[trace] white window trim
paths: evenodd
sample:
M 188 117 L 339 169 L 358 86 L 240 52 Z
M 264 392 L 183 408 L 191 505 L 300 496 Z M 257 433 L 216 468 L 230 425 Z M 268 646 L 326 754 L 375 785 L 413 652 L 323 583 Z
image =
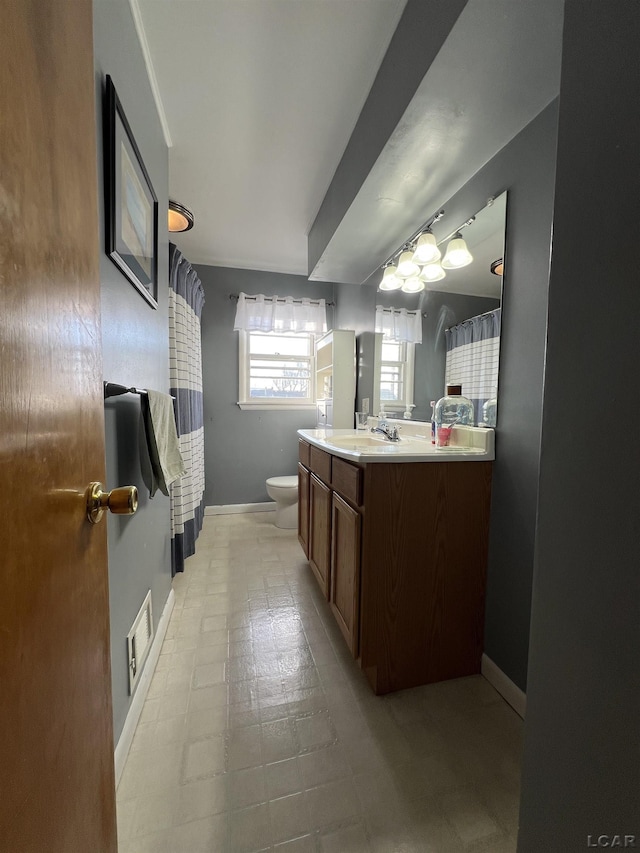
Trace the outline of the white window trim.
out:
M 287 399 L 272 399 L 250 400 L 249 395 L 249 350 L 248 343 L 250 332 L 243 330 L 238 330 L 239 344 L 239 398 L 237 405 L 241 410 L 278 411 L 316 411 L 315 396 L 315 349 L 313 345 L 313 335 L 311 335 L 312 343 L 310 364 L 311 374 L 311 382 L 310 386 L 311 400 L 297 403 Z
M 403 401 L 384 401 L 380 396 L 380 409 L 385 411 L 394 412 L 403 412 L 414 405 L 414 383 L 415 361 L 415 350 L 416 344 L 412 342 L 405 342 L 406 352 L 406 356 L 404 374 L 404 385 L 405 393 Z M 380 386 L 377 393 L 380 395 Z

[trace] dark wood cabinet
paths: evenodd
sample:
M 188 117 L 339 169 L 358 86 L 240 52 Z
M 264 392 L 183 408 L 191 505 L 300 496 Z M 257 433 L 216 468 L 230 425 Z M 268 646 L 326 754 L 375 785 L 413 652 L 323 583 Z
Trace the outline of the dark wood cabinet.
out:
M 308 469 L 299 463 L 298 466 L 298 538 L 306 557 L 309 558 L 309 498 L 310 474 Z
M 359 649 L 360 577 L 361 515 L 349 506 L 335 491 L 332 497 L 332 540 L 331 565 L 330 605 L 340 629 L 353 656 L 357 658 Z
M 353 656 L 357 658 L 376 694 L 479 673 L 483 647 L 484 609 L 492 462 L 476 461 L 355 464 L 301 441 L 299 462 L 309 481 L 308 515 L 301 508 L 299 537 L 303 543 L 308 528 L 308 559 Z
M 313 474 L 311 474 L 309 488 L 309 552 L 308 557 L 310 565 L 324 594 L 328 599 L 330 586 L 331 514 L 331 489 Z

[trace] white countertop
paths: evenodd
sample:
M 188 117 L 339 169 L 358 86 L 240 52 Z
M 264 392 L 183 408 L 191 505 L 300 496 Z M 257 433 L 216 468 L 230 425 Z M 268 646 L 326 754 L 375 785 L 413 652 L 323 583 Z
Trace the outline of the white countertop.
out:
M 300 438 L 315 446 L 343 459 L 361 463 L 487 461 L 492 461 L 495 457 L 494 430 L 474 427 L 453 427 L 451 445 L 445 448 L 438 448 L 431 443 L 430 425 L 406 422 L 399 441 L 393 442 L 378 433 L 371 433 L 370 429 L 365 430 L 345 429 L 301 429 L 297 431 Z

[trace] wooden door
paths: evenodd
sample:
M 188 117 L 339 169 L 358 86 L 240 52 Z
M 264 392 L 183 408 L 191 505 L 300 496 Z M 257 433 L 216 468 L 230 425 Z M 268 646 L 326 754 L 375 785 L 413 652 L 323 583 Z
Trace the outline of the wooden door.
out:
M 298 538 L 307 559 L 309 555 L 309 489 L 310 475 L 308 469 L 299 463 L 298 466 Z
M 310 506 L 309 562 L 325 597 L 329 598 L 330 572 L 331 525 L 331 490 L 320 480 L 312 474 L 310 478 L 309 500 Z
M 354 657 L 358 656 L 358 644 L 360 603 L 359 596 L 361 525 L 361 516 L 334 492 L 332 500 L 332 537 L 330 605 L 342 633 Z
M 90 481 L 105 481 L 101 354 L 97 182 L 92 13 L 92 0 L 7 0 L 2 4 L 0 112 L 0 277 L 0 523 L 2 527 L 0 618 L 0 850 L 16 853 L 112 853 L 116 847 L 106 541 L 106 524 L 88 524 L 85 491 Z

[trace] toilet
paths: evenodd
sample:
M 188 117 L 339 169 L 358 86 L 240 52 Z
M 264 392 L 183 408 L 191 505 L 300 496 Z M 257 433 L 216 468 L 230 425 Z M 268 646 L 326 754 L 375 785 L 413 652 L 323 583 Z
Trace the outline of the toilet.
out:
M 271 477 L 266 480 L 266 487 L 268 495 L 277 504 L 276 509 L 275 526 L 286 529 L 298 528 L 298 479 L 297 475 Z

